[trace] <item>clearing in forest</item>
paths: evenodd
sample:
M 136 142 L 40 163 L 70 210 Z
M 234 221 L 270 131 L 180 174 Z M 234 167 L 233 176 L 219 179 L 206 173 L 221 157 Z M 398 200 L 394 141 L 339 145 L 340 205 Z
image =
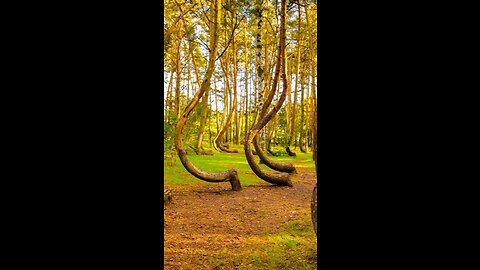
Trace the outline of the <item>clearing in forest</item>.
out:
M 212 156 L 204 156 L 188 155 L 195 165 L 210 172 L 219 171 L 234 167 L 238 170 L 243 189 L 239 191 L 232 191 L 229 183 L 208 183 L 197 179 L 187 172 L 177 158 L 176 162 L 171 166 L 165 162 L 165 186 L 171 189 L 173 194 L 172 202 L 164 206 L 165 211 L 164 230 L 164 269 L 316 269 L 317 262 L 316 247 L 317 239 L 313 229 L 310 210 L 311 194 L 316 181 L 314 165 L 311 154 L 297 153 L 297 157 L 278 157 L 277 160 L 294 162 L 298 172 L 292 177 L 293 187 L 272 185 L 258 178 L 249 168 L 244 154 L 241 152 L 236 154 L 216 153 Z

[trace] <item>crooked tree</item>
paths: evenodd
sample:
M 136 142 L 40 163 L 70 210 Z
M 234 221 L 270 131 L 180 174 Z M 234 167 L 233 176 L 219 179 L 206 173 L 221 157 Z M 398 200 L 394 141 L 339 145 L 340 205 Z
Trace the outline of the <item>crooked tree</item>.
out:
M 257 11 L 259 19 L 258 25 L 257 44 L 257 55 L 260 60 L 257 63 L 257 73 L 261 79 L 258 87 L 264 87 L 264 91 L 259 91 L 259 99 L 258 108 L 262 108 L 259 114 L 258 123 L 263 118 L 264 118 L 268 110 L 275 95 L 279 79 L 281 69 L 285 69 L 285 52 L 286 42 L 282 42 L 282 39 L 286 39 L 285 18 L 281 18 L 281 25 L 283 20 L 284 25 L 280 27 L 280 39 L 277 51 L 275 70 L 272 85 L 265 101 L 263 98 L 269 87 L 269 79 L 265 80 L 265 88 L 263 84 L 263 77 L 270 78 L 269 66 L 267 60 L 262 68 L 261 59 L 262 61 L 261 52 L 262 45 L 261 38 L 261 27 L 263 19 L 263 7 L 260 2 L 257 7 Z M 253 144 L 256 152 L 260 159 L 260 162 L 272 169 L 280 172 L 293 173 L 296 171 L 292 163 L 284 163 L 275 161 L 269 158 L 261 146 L 259 141 L 260 131 L 254 136 Z M 267 123 L 271 120 L 268 118 Z M 286 10 L 285 15 L 286 17 Z
M 201 87 L 184 109 L 181 114 L 176 127 L 175 148 L 182 164 L 188 172 L 197 178 L 209 182 L 224 182 L 229 181 L 233 190 L 237 191 L 241 189 L 241 185 L 239 180 L 237 171 L 232 168 L 223 172 L 211 173 L 206 172 L 198 168 L 189 160 L 186 152 L 183 147 L 182 137 L 182 133 L 189 116 L 191 114 L 210 85 L 210 80 L 215 68 L 215 62 L 217 54 L 218 38 L 218 32 L 221 10 L 221 0 L 213 0 L 210 11 L 212 15 L 213 21 L 211 28 L 209 47 L 209 58 L 206 72 L 202 81 Z
M 271 111 L 263 117 L 262 116 L 249 132 L 247 136 L 247 140 L 245 141 L 244 148 L 247 159 L 249 165 L 257 176 L 266 181 L 273 184 L 282 185 L 293 186 L 288 173 L 274 173 L 264 172 L 256 162 L 254 159 L 251 145 L 260 131 L 272 118 L 280 109 L 286 97 L 288 84 L 283 83 L 283 90 L 279 100 Z M 279 45 L 279 54 L 280 62 L 277 56 L 277 67 L 282 69 L 282 80 L 286 82 L 285 61 L 286 33 L 285 19 L 286 21 L 286 0 L 282 0 L 281 3 L 280 36 Z M 273 86 L 271 92 L 274 89 Z

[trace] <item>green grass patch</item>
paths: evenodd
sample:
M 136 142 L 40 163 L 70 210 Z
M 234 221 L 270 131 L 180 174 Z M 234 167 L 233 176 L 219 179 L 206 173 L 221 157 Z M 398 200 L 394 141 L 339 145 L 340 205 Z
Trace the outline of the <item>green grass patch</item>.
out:
M 243 146 L 239 145 L 232 145 L 231 148 L 235 148 L 239 150 L 239 153 L 221 153 L 214 150 L 214 155 L 195 155 L 194 153 L 190 153 L 188 157 L 197 168 L 208 172 L 221 172 L 231 168 L 237 169 L 242 186 L 257 185 L 257 184 L 266 183 L 255 175 L 248 164 L 243 150 Z M 188 173 L 181 163 L 177 155 L 173 155 L 174 161 L 173 166 L 170 166 L 170 161 L 164 161 L 164 182 L 166 186 L 177 185 L 208 185 L 212 184 L 200 180 Z M 314 163 L 311 153 L 303 153 L 299 152 L 296 157 L 282 156 L 284 157 L 269 157 L 273 160 L 283 162 L 293 162 L 297 168 L 314 169 Z M 261 168 L 267 171 L 273 171 L 261 163 Z M 259 158 L 255 157 L 258 163 Z
M 257 251 L 260 255 L 261 259 L 255 266 L 259 269 L 317 269 L 316 250 L 316 236 L 312 228 L 310 216 L 306 215 L 298 219 L 285 224 L 277 233 L 264 236 L 265 242 L 257 245 L 251 245 L 250 248 Z
M 240 264 L 239 269 L 304 269 L 306 270 L 317 269 L 316 244 L 316 236 L 313 230 L 310 217 L 308 215 L 304 215 L 293 221 L 286 223 L 275 234 L 266 234 L 246 239 L 240 253 L 221 252 L 213 255 L 208 260 L 212 267 L 217 266 L 228 266 L 236 262 Z

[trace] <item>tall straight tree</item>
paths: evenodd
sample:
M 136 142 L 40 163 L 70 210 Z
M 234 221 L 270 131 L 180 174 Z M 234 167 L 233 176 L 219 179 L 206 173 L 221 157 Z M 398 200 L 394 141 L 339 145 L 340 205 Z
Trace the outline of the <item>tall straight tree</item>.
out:
M 304 146 L 304 136 L 305 138 L 304 131 L 304 126 L 305 122 L 304 121 L 305 115 L 304 111 L 305 111 L 304 93 L 305 79 L 306 74 L 305 69 L 305 64 L 302 65 L 301 78 L 301 87 L 300 85 L 301 90 L 300 105 L 300 128 L 299 133 L 300 131 L 299 143 L 299 147 L 301 151 L 301 152 L 306 153 L 306 150 Z
M 248 49 L 249 43 L 247 43 L 247 27 L 245 24 L 244 29 L 244 40 L 245 38 L 244 45 L 244 51 L 245 49 L 244 55 L 244 59 L 245 65 L 244 69 L 245 79 L 244 78 L 245 86 L 245 138 L 246 136 L 249 128 L 248 121 L 248 117 L 249 107 L 248 98 L 249 94 L 248 87 L 249 82 L 248 71 L 249 70 L 248 65 L 249 65 L 248 58 Z
M 203 146 L 203 138 L 206 124 L 207 116 L 208 104 L 208 100 L 210 92 L 210 86 L 209 84 L 202 98 L 201 105 L 201 113 L 200 124 L 198 132 L 196 147 L 198 154 L 211 154 L 211 151 L 206 151 Z M 194 68 L 196 79 L 199 87 L 201 87 L 201 82 L 197 64 L 194 56 L 193 41 L 192 41 L 189 48 L 193 66 Z
M 234 90 L 233 97 L 233 103 L 228 113 L 228 115 L 224 125 L 214 142 L 218 148 L 222 151 L 230 153 L 238 153 L 238 149 L 229 149 L 224 146 L 224 135 L 226 134 L 227 130 L 230 125 L 232 121 L 234 110 L 237 105 L 237 103 L 236 82 L 234 81 L 235 86 L 233 92 Z M 224 62 L 224 67 L 222 67 L 225 77 L 225 89 L 226 91 L 224 96 L 224 100 L 226 101 L 227 93 L 230 87 L 229 81 L 228 78 L 228 63 L 228 59 Z M 227 111 L 227 108 L 228 107 L 224 106 L 224 110 Z M 227 103 L 228 102 L 225 102 L 225 106 Z
M 287 152 L 291 152 L 293 155 L 296 153 L 292 153 L 289 148 L 292 142 L 295 147 L 297 146 L 296 125 L 296 120 L 297 102 L 298 98 L 297 97 L 298 91 L 300 71 L 301 55 L 302 42 L 301 27 L 301 10 L 300 6 L 296 6 L 298 7 L 298 29 L 296 57 L 296 61 L 295 84 L 295 88 L 293 98 L 292 119 L 291 123 L 290 134 L 288 142 Z
M 313 114 L 311 118 L 313 122 L 310 126 L 313 128 L 312 137 L 312 149 L 314 153 L 313 156 L 314 160 L 316 157 L 316 120 L 316 105 L 317 107 L 316 98 L 316 86 L 315 82 L 316 72 L 316 51 L 314 48 L 314 40 L 313 40 L 316 35 L 313 34 L 313 30 L 309 22 L 310 22 L 308 8 L 308 3 L 305 7 L 306 27 L 308 31 L 309 35 L 308 41 L 310 56 L 309 62 L 310 64 L 310 77 L 311 77 L 310 81 L 311 97 L 310 101 L 311 101 L 310 105 L 312 109 L 312 114 Z
M 235 139 L 234 143 L 238 145 L 239 141 L 239 118 L 238 114 L 239 114 L 238 110 L 237 101 L 237 78 L 238 74 L 237 59 L 237 50 L 235 42 L 235 33 L 232 37 L 233 63 L 233 91 L 234 95 L 233 106 L 235 121 Z
M 180 93 L 181 71 L 181 51 L 182 53 L 181 47 L 183 36 L 183 31 L 179 30 L 181 31 L 178 31 L 177 40 L 178 40 L 177 49 L 176 70 L 176 75 L 175 96 L 175 114 L 178 118 L 180 114 Z M 183 20 L 179 20 L 178 25 L 178 29 L 182 29 L 183 27 Z

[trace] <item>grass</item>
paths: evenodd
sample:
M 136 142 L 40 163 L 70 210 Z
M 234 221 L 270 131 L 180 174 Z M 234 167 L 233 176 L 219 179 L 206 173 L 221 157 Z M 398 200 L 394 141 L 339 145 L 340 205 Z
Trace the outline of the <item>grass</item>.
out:
M 230 253 L 226 248 L 218 253 L 209 255 L 207 262 L 213 269 L 233 269 L 234 262 L 240 265 L 235 269 L 298 269 L 303 270 L 317 269 L 316 246 L 316 237 L 313 229 L 310 215 L 303 215 L 285 224 L 277 231 L 251 237 L 244 239 L 241 250 L 235 253 Z M 266 183 L 253 173 L 246 160 L 243 150 L 243 146 L 233 144 L 232 148 L 238 149 L 240 153 L 221 153 L 214 151 L 214 156 L 198 156 L 192 153 L 188 156 L 195 166 L 208 172 L 220 172 L 232 168 L 237 169 L 242 186 L 256 185 Z M 166 186 L 185 185 L 193 186 L 204 185 L 215 185 L 198 179 L 188 173 L 179 160 L 178 156 L 174 155 L 175 161 L 173 166 L 169 166 L 168 162 L 164 162 L 164 182 Z M 301 153 L 298 149 L 296 157 L 283 156 L 270 158 L 277 161 L 293 162 L 297 168 L 313 171 L 315 167 L 311 153 Z M 272 171 L 264 165 L 259 165 L 264 169 Z M 215 238 L 211 240 L 216 242 L 220 239 Z M 282 149 L 274 149 L 278 151 Z
M 294 221 L 287 223 L 276 233 L 250 239 L 246 244 L 246 248 L 247 252 L 241 254 L 232 260 L 242 261 L 240 269 L 317 269 L 316 246 L 316 239 L 315 234 L 311 226 L 310 216 L 305 215 Z M 239 258 L 241 256 L 244 258 Z
M 247 270 L 258 269 L 299 269 L 308 270 L 317 269 L 316 244 L 316 239 L 315 234 L 311 225 L 311 220 L 309 215 L 304 215 L 293 221 L 284 224 L 276 233 L 250 237 L 244 240 L 242 249 L 234 253 L 225 248 L 219 252 L 209 255 L 207 261 L 212 269 L 232 269 L 233 265 L 237 263 L 239 269 Z
M 254 174 L 247 162 L 245 155 L 243 151 L 243 146 L 239 145 L 232 145 L 232 148 L 238 149 L 240 153 L 221 153 L 214 150 L 214 155 L 200 155 L 190 154 L 188 157 L 196 167 L 208 172 L 221 172 L 231 168 L 237 169 L 242 186 L 256 185 L 265 182 Z M 171 167 L 168 161 L 164 161 L 164 182 L 166 186 L 177 185 L 210 185 L 212 184 L 200 180 L 188 173 L 179 160 L 177 155 L 174 155 L 175 162 Z M 314 164 L 311 153 L 301 153 L 299 150 L 296 157 L 283 156 L 281 157 L 271 157 L 273 160 L 283 162 L 293 162 L 297 168 L 314 169 Z M 272 171 L 271 169 L 260 163 L 261 168 L 268 171 Z M 255 157 L 258 163 L 259 158 Z M 275 149 L 275 151 L 282 150 L 280 149 Z

